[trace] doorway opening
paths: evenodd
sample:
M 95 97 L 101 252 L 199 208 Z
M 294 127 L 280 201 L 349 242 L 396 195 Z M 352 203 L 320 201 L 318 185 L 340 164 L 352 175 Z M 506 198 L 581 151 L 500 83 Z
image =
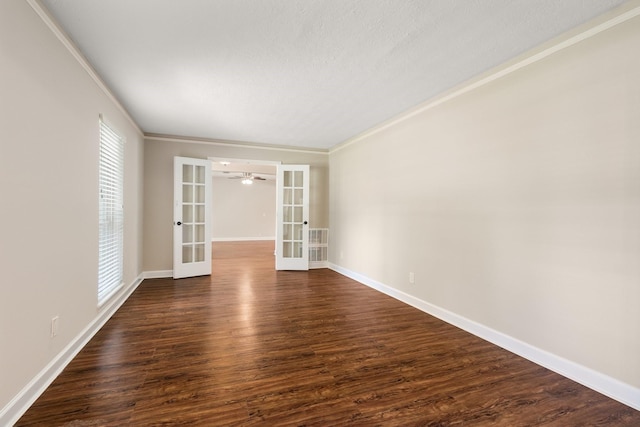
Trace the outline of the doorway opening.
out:
M 252 241 L 267 240 L 275 241 L 276 231 L 276 176 L 277 166 L 282 162 L 228 158 L 208 158 L 212 162 L 213 198 L 213 226 L 212 241 Z
M 309 235 L 322 235 L 310 229 L 309 215 L 310 165 L 285 165 L 278 161 L 271 161 L 225 158 L 208 158 L 211 163 L 214 199 L 212 214 L 213 229 L 212 242 L 221 241 L 245 241 L 272 240 L 274 245 L 275 263 L 277 270 L 308 270 L 310 258 Z M 326 254 L 326 241 L 325 247 L 313 247 L 314 258 L 319 254 Z M 319 267 L 314 259 L 315 267 Z

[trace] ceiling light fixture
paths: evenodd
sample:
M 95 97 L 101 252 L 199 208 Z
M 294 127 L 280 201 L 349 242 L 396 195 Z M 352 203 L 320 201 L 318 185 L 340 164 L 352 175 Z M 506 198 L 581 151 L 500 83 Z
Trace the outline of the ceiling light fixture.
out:
M 253 182 L 254 181 L 250 178 L 246 178 L 242 179 L 241 183 L 245 185 L 251 185 Z

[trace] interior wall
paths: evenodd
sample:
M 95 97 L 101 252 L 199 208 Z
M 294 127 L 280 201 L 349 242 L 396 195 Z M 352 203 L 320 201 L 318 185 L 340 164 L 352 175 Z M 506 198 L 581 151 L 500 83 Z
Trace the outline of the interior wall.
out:
M 144 271 L 172 271 L 173 207 L 173 157 L 179 156 L 206 159 L 212 157 L 269 161 L 279 161 L 285 164 L 310 164 L 310 227 L 319 228 L 328 227 L 329 219 L 329 188 L 328 155 L 324 153 L 290 149 L 260 148 L 240 145 L 161 139 L 148 137 L 145 142 L 144 159 L 145 176 L 144 181 L 144 207 L 145 211 L 144 234 Z
M 488 84 L 400 120 L 361 139 L 333 150 L 330 155 L 331 263 L 562 358 L 635 387 L 640 387 L 640 181 L 640 18 L 636 17 Z M 415 284 L 409 284 L 409 272 L 415 272 Z
M 244 185 L 237 179 L 232 180 L 227 177 L 214 177 L 212 189 L 213 206 L 212 211 L 213 216 L 212 227 L 213 240 L 266 240 L 275 238 L 276 204 L 276 180 L 257 181 L 250 185 Z
M 124 276 L 125 284 L 132 284 L 142 271 L 142 199 L 143 137 L 100 88 L 26 1 L 0 1 L 0 126 L 2 130 L 0 162 L 0 193 L 3 199 L 0 219 L 4 225 L 0 242 L 0 260 L 2 275 L 0 291 L 0 412 L 48 366 L 102 312 L 97 307 L 99 115 L 103 114 L 126 139 L 125 156 L 125 255 Z M 59 328 L 57 337 L 50 338 L 51 318 L 59 315 Z

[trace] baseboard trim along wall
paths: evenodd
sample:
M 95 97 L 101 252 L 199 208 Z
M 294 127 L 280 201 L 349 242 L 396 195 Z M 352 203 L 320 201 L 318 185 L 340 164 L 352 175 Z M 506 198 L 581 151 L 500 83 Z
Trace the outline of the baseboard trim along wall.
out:
M 40 372 L 0 411 L 0 425 L 5 426 L 14 425 L 18 420 L 57 377 L 80 351 L 113 315 L 137 288 L 143 280 L 143 275 L 141 274 L 121 292 L 104 305 L 100 313 Z
M 568 378 L 635 409 L 640 411 L 640 389 L 586 367 L 533 346 L 454 313 L 360 274 L 331 263 L 328 268 L 429 314 L 522 357 Z
M 165 278 L 169 278 L 173 277 L 173 270 L 159 270 L 157 271 L 147 271 L 143 272 L 143 278 L 146 279 Z
M 329 265 L 327 261 L 309 261 L 309 270 L 314 269 L 329 268 Z

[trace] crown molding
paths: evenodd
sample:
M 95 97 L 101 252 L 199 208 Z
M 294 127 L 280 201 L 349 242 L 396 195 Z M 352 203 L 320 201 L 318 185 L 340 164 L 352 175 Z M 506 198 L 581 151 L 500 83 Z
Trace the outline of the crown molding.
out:
M 573 29 L 515 58 L 455 87 L 408 110 L 368 130 L 330 148 L 329 154 L 335 153 L 406 120 L 499 79 L 546 58 L 558 52 L 581 42 L 640 15 L 640 0 L 632 0 L 589 22 Z
M 257 143 L 242 141 L 224 140 L 203 138 L 191 137 L 146 133 L 144 136 L 146 140 L 152 140 L 168 142 L 199 144 L 239 148 L 254 149 L 303 153 L 327 155 L 330 153 L 328 149 L 311 148 L 295 146 Z

